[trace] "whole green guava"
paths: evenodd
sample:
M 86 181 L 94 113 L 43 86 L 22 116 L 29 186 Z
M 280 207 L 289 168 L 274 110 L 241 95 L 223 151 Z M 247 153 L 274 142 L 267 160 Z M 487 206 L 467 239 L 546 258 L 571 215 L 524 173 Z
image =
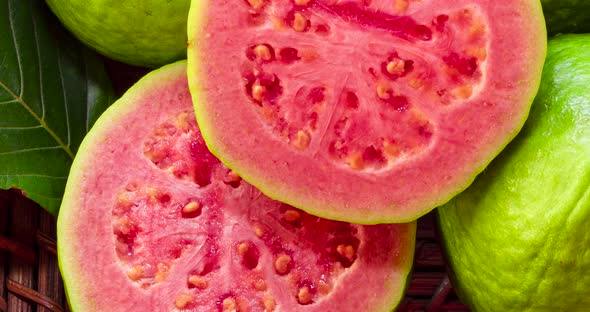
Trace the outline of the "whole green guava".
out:
M 438 209 L 441 234 L 450 267 L 453 273 L 452 279 L 460 297 L 474 311 L 569 311 L 590 311 L 590 84 L 590 34 L 558 36 L 550 40 L 540 88 L 525 126 L 514 141 L 502 152 L 468 189 Z
M 47 4 L 60 20 L 78 39 L 99 52 L 113 59 L 136 66 L 157 67 L 186 57 L 186 47 L 187 37 L 186 26 L 190 0 L 46 0 Z

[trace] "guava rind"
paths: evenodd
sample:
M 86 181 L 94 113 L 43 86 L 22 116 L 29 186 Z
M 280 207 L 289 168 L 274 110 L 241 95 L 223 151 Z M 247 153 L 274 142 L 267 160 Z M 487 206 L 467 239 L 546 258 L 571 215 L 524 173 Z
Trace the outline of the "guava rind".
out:
M 191 107 L 186 78 L 186 62 L 182 61 L 151 72 L 132 87 L 100 117 L 82 143 L 71 170 L 58 220 L 57 232 L 58 240 L 58 258 L 69 302 L 73 311 L 122 311 L 154 309 L 159 311 L 164 310 L 159 299 L 177 291 L 164 287 L 145 289 L 126 283 L 118 284 L 122 279 L 126 279 L 114 252 L 107 247 L 114 245 L 111 215 L 108 205 L 100 202 L 110 202 L 116 195 L 109 192 L 113 185 L 120 185 L 117 179 L 125 180 L 128 174 L 138 170 L 129 164 L 128 155 L 142 154 L 142 143 L 134 136 L 143 137 L 145 131 L 154 127 L 154 121 L 167 119 L 173 112 Z M 365 245 L 359 249 L 358 268 L 347 272 L 331 295 L 335 297 L 311 305 L 303 306 L 310 311 L 346 311 L 346 309 L 380 311 L 390 311 L 400 303 L 407 285 L 414 252 L 416 222 L 404 224 L 376 226 L 362 230 Z M 363 288 L 355 290 L 359 278 L 366 280 Z M 155 292 L 159 298 L 149 298 Z M 187 281 L 181 280 L 178 285 L 184 285 Z M 187 185 L 175 185 L 180 189 Z M 143 303 L 146 307 L 140 308 Z
M 541 86 L 528 119 L 519 135 L 477 179 L 468 189 L 438 209 L 439 221 L 445 251 L 454 276 L 453 281 L 460 297 L 474 311 L 587 311 L 590 304 L 590 274 L 590 235 L 587 230 L 590 223 L 590 97 L 590 35 L 566 35 L 550 40 Z
M 370 224 L 412 221 L 444 203 L 467 187 L 474 179 L 519 131 L 525 120 L 539 84 L 546 46 L 546 31 L 541 7 L 539 1 L 524 1 L 515 6 L 499 5 L 489 12 L 506 15 L 495 20 L 518 21 L 512 24 L 502 23 L 493 24 L 499 30 L 491 36 L 500 43 L 489 53 L 494 60 L 493 74 L 488 71 L 486 80 L 494 80 L 485 89 L 487 98 L 478 98 L 456 111 L 457 115 L 443 118 L 448 132 L 438 141 L 444 144 L 431 144 L 430 150 L 443 146 L 433 157 L 416 157 L 416 161 L 388 175 L 379 173 L 369 174 L 358 179 L 361 174 L 339 171 L 325 161 L 326 155 L 305 158 L 302 154 L 283 152 L 285 145 L 261 132 L 253 116 L 244 114 L 240 101 L 228 101 L 232 107 L 219 109 L 220 97 L 208 96 L 209 90 L 224 90 L 225 95 L 236 92 L 234 81 L 230 83 L 214 78 L 226 74 L 219 64 L 207 67 L 213 63 L 202 50 L 215 35 L 208 32 L 206 25 L 215 18 L 211 12 L 211 1 L 193 1 L 189 12 L 188 77 L 196 113 L 203 135 L 210 150 L 230 168 L 270 197 L 297 207 L 320 217 L 356 223 Z M 473 109 L 487 106 L 500 107 L 505 113 L 481 111 L 474 115 Z M 463 123 L 466 118 L 471 125 L 472 133 L 454 125 Z M 471 110 L 469 118 L 458 112 L 462 109 Z M 253 128 L 239 128 L 236 124 L 254 124 Z M 455 151 L 466 151 L 458 154 L 463 158 L 448 156 Z M 234 55 L 227 56 L 228 64 L 238 58 Z M 501 93 L 507 89 L 520 91 L 507 94 Z M 227 83 L 228 89 L 219 87 L 219 82 Z M 476 6 L 491 7 L 474 0 Z M 233 44 L 237 39 L 227 39 L 228 44 Z M 486 131 L 491 128 L 496 130 L 493 135 Z M 476 124 L 487 117 L 489 122 Z M 443 169 L 454 168 L 443 173 Z
M 551 36 L 561 33 L 585 33 L 590 31 L 590 2 L 583 0 L 541 0 L 544 14 L 546 20 L 548 35 Z
M 186 19 L 190 1 L 184 0 L 166 1 L 162 0 L 130 1 L 102 0 L 91 1 L 75 0 L 46 0 L 47 4 L 64 25 L 80 40 L 97 51 L 115 60 L 137 66 L 158 67 L 186 57 Z

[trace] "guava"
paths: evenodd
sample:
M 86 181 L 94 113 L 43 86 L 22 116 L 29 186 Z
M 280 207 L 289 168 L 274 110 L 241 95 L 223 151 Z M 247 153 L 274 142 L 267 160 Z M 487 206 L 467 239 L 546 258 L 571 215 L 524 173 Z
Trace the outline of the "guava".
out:
M 64 25 L 69 30 L 82 42 L 108 57 L 118 61 L 137 66 L 158 67 L 182 59 L 186 58 L 186 47 L 187 37 L 186 32 L 187 18 L 190 0 L 94 0 L 90 1 L 82 0 L 45 0 L 50 8 Z
M 583 0 L 541 0 L 542 5 L 547 27 L 547 31 L 550 36 L 560 33 L 583 33 L 590 32 L 590 2 Z
M 229 167 L 268 196 L 322 217 L 349 222 L 371 224 L 414 220 L 463 190 L 521 128 L 538 87 L 546 50 L 546 31 L 539 1 L 423 1 L 240 0 L 236 1 L 192 1 L 188 22 L 188 78 L 198 121 L 209 149 Z
M 547 59 L 540 88 L 529 117 L 522 131 L 476 180 L 469 188 L 438 210 L 441 231 L 449 265 L 454 273 L 453 283 L 462 300 L 474 311 L 588 311 L 590 304 L 590 189 L 590 84 L 590 35 L 566 35 L 549 40 Z
M 73 311 L 329 311 L 392 311 L 403 296 L 413 259 L 416 223 L 367 226 L 323 219 L 266 197 L 226 167 L 208 151 L 195 121 L 186 75 L 186 62 L 179 62 L 150 73 L 136 84 L 103 114 L 85 138 L 72 166 L 58 220 L 57 238 L 60 267 Z

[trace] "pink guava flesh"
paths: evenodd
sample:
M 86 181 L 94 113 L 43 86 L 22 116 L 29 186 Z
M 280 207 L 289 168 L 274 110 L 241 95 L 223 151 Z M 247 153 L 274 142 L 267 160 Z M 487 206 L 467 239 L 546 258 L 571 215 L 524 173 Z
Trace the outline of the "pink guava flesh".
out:
M 512 138 L 523 124 L 538 86 L 545 53 L 546 38 L 539 1 L 506 1 L 463 0 L 455 1 L 411 0 L 239 0 L 235 1 L 193 1 L 189 17 L 189 80 L 199 123 L 208 146 L 226 165 L 269 196 L 321 216 L 353 222 L 372 223 L 413 220 L 461 191 Z
M 72 168 L 58 222 L 59 259 L 70 303 L 75 311 L 389 311 L 397 305 L 403 294 L 412 261 L 416 223 L 366 226 L 322 219 L 267 197 L 227 168 L 208 151 L 195 121 L 186 76 L 186 62 L 181 62 L 149 74 L 131 89 L 101 117 L 83 143 Z

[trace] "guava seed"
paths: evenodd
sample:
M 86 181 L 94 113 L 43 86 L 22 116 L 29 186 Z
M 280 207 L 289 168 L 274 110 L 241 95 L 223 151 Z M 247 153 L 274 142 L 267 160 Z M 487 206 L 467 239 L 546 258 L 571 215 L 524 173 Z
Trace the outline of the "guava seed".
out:
M 283 216 L 284 216 L 284 220 L 290 223 L 294 223 L 295 222 L 300 221 L 301 217 L 301 213 L 299 211 L 291 209 L 287 209 L 289 210 L 286 210 Z
M 265 62 L 271 61 L 275 59 L 275 53 L 274 49 L 271 45 L 267 44 L 259 44 L 249 48 L 246 54 L 247 58 L 252 61 Z
M 357 152 L 353 152 L 355 153 L 351 153 L 347 158 L 347 161 L 351 169 L 359 170 L 364 169 L 365 165 L 361 154 Z
M 385 154 L 386 155 L 391 158 L 399 157 L 400 149 L 399 145 L 392 141 L 388 141 L 386 139 L 383 143 L 383 150 Z
M 257 267 L 259 261 L 260 253 L 257 247 L 251 242 L 241 242 L 237 244 L 236 249 L 238 254 L 241 259 L 241 263 L 248 269 L 251 270 Z
M 404 71 L 405 63 L 403 60 L 399 59 L 395 59 L 387 63 L 386 67 L 386 71 L 391 74 L 394 75 L 399 75 L 403 73 Z
M 255 10 L 259 10 L 263 8 L 265 4 L 265 0 L 247 0 L 248 4 Z
M 253 286 L 256 290 L 261 291 L 265 291 L 267 288 L 266 282 L 263 279 L 259 278 L 261 279 L 257 279 L 253 282 Z
M 182 294 L 178 295 L 175 301 L 175 306 L 179 309 L 183 309 L 193 302 L 193 298 L 191 295 L 187 294 Z
M 310 135 L 307 131 L 303 130 L 299 130 L 297 133 L 296 138 L 293 144 L 295 147 L 301 150 L 306 149 L 309 145 L 311 140 L 311 136 Z
M 276 75 L 261 72 L 256 75 L 251 74 L 245 77 L 247 82 L 245 86 L 246 92 L 254 101 L 256 103 L 262 106 L 263 103 L 275 103 L 277 99 L 283 92 L 280 80 Z
M 265 90 L 265 88 L 259 83 L 261 82 L 257 80 L 252 87 L 252 98 L 257 101 L 260 102 L 262 102 L 263 97 Z
M 229 185 L 235 188 L 239 187 L 242 180 L 242 179 L 238 174 L 231 170 L 230 170 L 225 177 L 223 181 L 224 183 Z
M 275 271 L 280 275 L 284 275 L 290 272 L 292 257 L 288 255 L 283 253 L 278 256 L 275 260 L 274 265 Z
M 393 91 L 386 83 L 378 83 L 376 87 L 376 91 L 377 95 L 381 100 L 385 100 L 389 99 L 392 95 Z
M 381 70 L 383 74 L 391 80 L 396 80 L 401 77 L 405 76 L 413 70 L 414 62 L 411 60 L 404 60 L 399 57 L 398 53 L 394 51 L 388 56 L 387 60 L 381 63 Z
M 461 99 L 465 99 L 469 98 L 472 94 L 472 88 L 471 84 L 467 83 L 452 90 L 452 93 L 456 98 Z
M 394 5 L 396 12 L 401 13 L 405 12 L 408 9 L 409 5 L 409 0 L 394 0 Z
M 298 289 L 297 298 L 297 300 L 300 304 L 305 305 L 309 304 L 313 302 L 313 298 L 314 296 L 311 290 L 311 287 L 307 286 L 303 286 Z
M 339 244 L 336 249 L 338 253 L 339 254 L 348 260 L 352 262 L 353 261 L 356 254 L 356 253 L 353 246 L 349 245 Z
M 312 0 L 294 0 L 295 5 L 300 6 L 305 6 L 309 4 Z
M 265 309 L 264 311 L 266 312 L 270 312 L 274 311 L 276 307 L 276 303 L 274 299 L 271 295 L 268 295 L 264 297 L 262 301 L 263 301 L 263 305 Z
M 157 266 L 157 271 L 155 275 L 155 280 L 156 282 L 160 282 L 164 280 L 169 274 L 169 267 L 167 264 L 163 263 L 158 263 Z
M 190 114 L 187 112 L 181 112 L 176 118 L 176 122 L 175 126 L 179 129 L 184 132 L 188 132 L 191 127 L 191 118 L 193 118 L 192 114 Z
M 132 281 L 136 281 L 140 280 L 143 276 L 144 272 L 143 267 L 139 265 L 137 265 L 128 269 L 127 274 L 128 278 L 132 280 Z
M 209 285 L 207 280 L 205 277 L 198 275 L 190 275 L 188 278 L 188 283 L 189 287 L 194 287 L 200 289 L 206 289 L 208 286 Z
M 202 204 L 200 202 L 196 201 L 192 201 L 188 203 L 182 208 L 182 213 L 183 217 L 194 217 L 198 216 L 201 212 L 202 208 Z
M 300 13 L 295 13 L 294 16 L 293 24 L 292 26 L 295 31 L 299 32 L 303 32 L 309 28 L 310 24 L 309 20 L 302 14 Z
M 253 230 L 255 235 L 259 238 L 262 238 L 265 233 L 265 231 L 263 227 L 257 224 L 258 225 L 255 225 Z
M 225 312 L 233 312 L 237 311 L 237 304 L 235 299 L 230 297 L 226 298 L 222 301 L 222 311 Z

